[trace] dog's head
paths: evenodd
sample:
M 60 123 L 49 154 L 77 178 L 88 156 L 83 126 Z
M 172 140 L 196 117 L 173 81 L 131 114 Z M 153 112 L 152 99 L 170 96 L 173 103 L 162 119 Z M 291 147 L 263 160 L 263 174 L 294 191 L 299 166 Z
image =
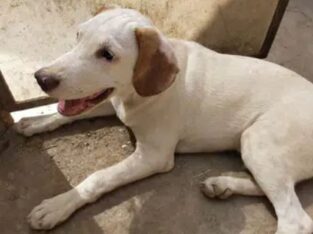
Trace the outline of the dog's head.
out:
M 86 22 L 80 25 L 77 35 L 77 45 L 69 52 L 61 56 L 48 66 L 41 69 L 35 73 L 35 78 L 43 90 L 51 96 L 60 100 L 58 107 L 60 113 L 67 116 L 79 114 L 91 108 L 100 103 L 107 98 L 127 92 L 135 92 L 144 97 L 158 94 L 168 88 L 174 80 L 175 76 L 178 71 L 177 62 L 172 48 L 169 42 L 152 24 L 149 19 L 134 10 L 118 8 L 112 8 L 108 9 L 104 9 L 94 17 Z

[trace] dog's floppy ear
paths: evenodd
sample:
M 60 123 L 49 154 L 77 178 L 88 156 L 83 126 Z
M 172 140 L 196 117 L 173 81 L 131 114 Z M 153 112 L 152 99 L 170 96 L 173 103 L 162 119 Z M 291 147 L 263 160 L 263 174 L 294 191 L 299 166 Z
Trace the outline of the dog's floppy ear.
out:
M 133 84 L 136 91 L 140 96 L 150 96 L 158 94 L 165 90 L 172 84 L 175 79 L 176 73 L 179 71 L 176 58 L 173 49 L 167 40 L 158 32 L 152 28 L 135 28 L 135 34 L 138 46 L 138 56 L 136 64 L 134 69 L 133 80 Z
M 120 6 L 113 4 L 105 4 L 98 9 L 96 11 L 93 15 L 95 16 L 107 10 L 113 9 L 120 8 Z

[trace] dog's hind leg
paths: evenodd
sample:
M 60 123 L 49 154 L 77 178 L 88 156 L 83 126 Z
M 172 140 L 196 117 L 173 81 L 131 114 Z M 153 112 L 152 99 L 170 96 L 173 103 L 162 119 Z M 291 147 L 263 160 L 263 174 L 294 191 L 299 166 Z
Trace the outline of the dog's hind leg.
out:
M 101 104 L 95 108 L 83 114 L 75 116 L 67 117 L 60 114 L 56 111 L 56 112 L 52 114 L 32 117 L 23 118 L 18 122 L 14 126 L 15 130 L 21 134 L 27 136 L 29 136 L 40 133 L 54 130 L 59 127 L 77 120 L 93 118 L 94 117 L 113 115 L 116 114 L 110 102 L 106 102 Z
M 216 177 L 210 177 L 205 180 L 201 185 L 201 189 L 205 195 L 211 198 L 216 198 L 225 199 L 234 194 L 244 195 L 251 196 L 260 196 L 264 195 L 263 191 L 262 191 L 252 178 L 242 178 L 231 176 L 218 176 Z
M 246 166 L 250 171 L 254 177 L 254 179 L 273 205 L 278 219 L 278 226 L 276 234 L 311 234 L 313 231 L 313 224 L 312 220 L 302 207 L 296 194 L 294 186 L 303 174 L 306 169 L 306 164 L 309 163 L 306 152 L 307 148 L 303 147 L 300 152 L 302 138 L 298 134 L 297 125 L 294 132 L 292 124 L 286 123 L 280 124 L 275 121 L 274 120 L 257 122 L 244 132 L 241 139 L 241 146 L 242 158 Z M 292 137 L 289 136 L 291 130 Z M 280 125 L 284 125 L 282 129 Z

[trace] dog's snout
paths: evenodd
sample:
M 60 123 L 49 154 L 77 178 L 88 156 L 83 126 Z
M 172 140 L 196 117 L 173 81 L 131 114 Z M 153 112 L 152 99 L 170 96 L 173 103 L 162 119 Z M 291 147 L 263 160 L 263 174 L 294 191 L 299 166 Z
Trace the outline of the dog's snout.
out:
M 42 70 L 38 70 L 34 75 L 38 83 L 42 90 L 46 92 L 51 91 L 56 88 L 57 88 L 60 82 L 60 80 L 54 75 L 48 74 L 46 73 Z

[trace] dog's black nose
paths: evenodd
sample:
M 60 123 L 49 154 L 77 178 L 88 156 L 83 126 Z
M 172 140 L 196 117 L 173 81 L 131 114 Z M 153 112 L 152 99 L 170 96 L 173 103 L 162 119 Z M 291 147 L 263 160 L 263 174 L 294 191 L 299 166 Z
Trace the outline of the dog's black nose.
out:
M 41 69 L 36 72 L 35 73 L 34 75 L 37 81 L 37 82 L 43 91 L 47 92 L 51 91 L 57 87 L 59 87 L 58 86 L 60 82 L 56 76 L 48 74 Z

